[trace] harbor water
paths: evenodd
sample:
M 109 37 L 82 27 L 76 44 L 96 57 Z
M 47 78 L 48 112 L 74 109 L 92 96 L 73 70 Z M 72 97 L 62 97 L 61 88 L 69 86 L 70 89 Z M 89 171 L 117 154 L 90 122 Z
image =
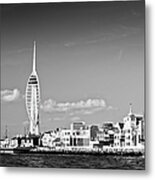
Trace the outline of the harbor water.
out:
M 13 154 L 1 154 L 0 157 L 0 166 L 7 167 L 28 167 L 49 168 L 78 168 L 99 169 L 113 169 L 140 170 L 144 170 L 145 168 L 145 158 L 142 156 L 117 156 L 105 155 L 101 156 L 93 155 L 83 155 L 57 154 L 17 154 L 19 155 Z

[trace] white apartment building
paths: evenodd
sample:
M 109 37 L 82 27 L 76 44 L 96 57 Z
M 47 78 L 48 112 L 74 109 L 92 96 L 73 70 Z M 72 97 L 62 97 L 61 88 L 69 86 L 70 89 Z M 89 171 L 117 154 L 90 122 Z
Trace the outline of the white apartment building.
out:
M 128 147 L 141 147 L 142 145 L 142 140 L 144 139 L 143 135 L 144 137 L 144 116 L 142 115 L 135 114 L 132 112 L 132 108 L 130 105 L 130 110 L 128 114 L 123 120 L 124 124 L 125 140 L 125 146 Z

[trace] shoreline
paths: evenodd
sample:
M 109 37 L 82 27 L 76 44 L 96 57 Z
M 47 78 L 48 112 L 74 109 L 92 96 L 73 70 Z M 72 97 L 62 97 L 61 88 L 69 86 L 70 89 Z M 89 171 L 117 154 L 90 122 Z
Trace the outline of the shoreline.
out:
M 114 151 L 106 151 L 100 150 L 96 151 L 92 150 L 93 151 L 86 151 L 70 150 L 53 150 L 47 149 L 49 150 L 41 150 L 33 148 L 10 148 L 2 149 L 1 147 L 0 151 L 0 155 L 9 154 L 15 155 L 26 154 L 55 154 L 66 155 L 64 154 L 73 155 L 95 155 L 100 156 L 104 155 L 121 156 L 144 156 L 144 152 L 140 151 L 136 151 L 138 152 L 132 150 L 128 151 Z

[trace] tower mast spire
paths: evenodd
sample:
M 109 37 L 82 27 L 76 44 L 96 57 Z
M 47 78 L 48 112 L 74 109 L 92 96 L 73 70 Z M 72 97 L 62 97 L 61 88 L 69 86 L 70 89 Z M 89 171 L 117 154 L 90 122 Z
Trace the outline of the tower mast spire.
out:
M 33 73 L 36 73 L 36 41 L 34 41 L 33 52 Z
M 8 136 L 8 128 L 6 124 L 5 131 L 5 137 L 7 140 Z
M 132 111 L 132 103 L 129 103 L 129 107 L 130 107 L 129 112 L 130 116 L 133 112 Z

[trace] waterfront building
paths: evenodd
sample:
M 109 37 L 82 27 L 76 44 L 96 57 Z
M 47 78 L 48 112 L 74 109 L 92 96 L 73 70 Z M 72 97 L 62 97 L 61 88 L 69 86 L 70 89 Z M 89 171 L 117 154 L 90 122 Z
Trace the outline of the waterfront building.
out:
M 10 144 L 10 140 L 7 138 L 3 139 L 0 139 L 0 148 L 8 148 Z
M 40 136 L 32 135 L 28 135 L 24 136 L 18 136 L 17 139 L 18 143 L 18 147 L 37 147 L 41 145 L 41 141 Z M 14 138 L 14 141 L 16 141 L 16 138 Z
M 33 138 L 25 137 L 23 137 L 19 139 L 20 147 L 34 147 L 35 146 L 33 140 L 34 142 Z M 37 143 L 37 145 L 38 145 L 38 144 Z
M 122 122 L 118 122 L 115 124 L 114 133 L 114 147 L 119 147 L 117 148 L 121 147 L 124 147 L 125 145 L 125 138 L 124 123 Z
M 102 146 L 106 146 L 113 147 L 114 143 L 114 126 L 112 122 L 107 122 L 103 123 L 102 129 L 101 127 L 100 130 L 97 135 L 98 137 L 99 144 Z
M 5 140 L 4 139 L 0 139 L 0 148 L 4 148 L 4 144 Z
M 110 152 L 114 150 L 115 151 L 123 151 L 127 149 L 133 150 L 144 149 L 144 119 L 143 115 L 138 115 L 133 113 L 131 108 L 130 106 L 130 111 L 126 117 L 124 117 L 123 122 L 119 122 L 115 123 L 111 122 L 104 122 L 101 128 L 97 125 L 93 125 L 87 126 L 84 121 L 73 122 L 70 126 L 70 128 L 64 128 L 62 129 L 58 128 L 55 130 L 48 131 L 43 133 L 41 136 L 42 145 L 45 147 L 48 147 L 60 150 L 95 150 L 106 151 Z
M 144 120 L 144 116 L 139 114 L 135 114 L 136 119 L 137 131 L 137 146 L 144 146 L 145 140 L 145 129 L 144 126 L 145 128 Z
M 70 145 L 76 147 L 87 147 L 89 146 L 90 138 L 90 129 L 84 129 L 82 130 L 74 130 L 72 133 L 71 139 L 70 141 Z
M 71 129 L 62 129 L 61 132 L 60 139 L 61 137 L 62 146 L 65 148 L 71 146 L 72 134 L 72 133 Z
M 60 135 L 58 131 L 56 130 L 53 130 L 45 132 L 41 135 L 42 146 L 47 147 L 55 147 L 56 145 L 57 140 L 60 139 Z
M 61 129 L 53 130 L 43 133 L 41 137 L 42 145 L 45 147 L 49 147 L 59 149 L 69 150 L 76 149 L 89 148 L 90 142 L 90 129 L 87 125 L 86 127 L 84 122 L 73 122 L 70 126 L 70 128 L 69 129 L 65 128 Z
M 50 132 L 44 132 L 41 136 L 42 146 L 47 147 L 51 147 L 52 145 L 52 137 Z
M 97 141 L 97 135 L 99 131 L 99 126 L 97 125 L 91 125 L 90 128 L 90 137 L 91 141 Z
M 79 122 L 73 122 L 71 125 L 71 133 L 70 142 L 70 146 L 77 148 L 79 147 L 79 148 L 81 147 L 82 148 L 86 147 L 85 148 L 89 147 L 90 141 L 90 128 L 84 124 L 86 123 L 81 121 Z
M 102 128 L 103 126 L 104 131 L 114 130 L 113 129 L 113 122 L 107 121 L 109 122 L 104 122 Z
M 38 135 L 40 134 L 39 125 L 39 117 L 40 95 L 40 91 L 39 80 L 38 75 L 36 69 L 36 42 L 34 42 L 33 53 L 33 65 L 32 72 L 29 77 L 27 82 L 25 98 L 26 98 L 26 108 L 28 116 L 29 122 L 29 134 L 32 135 Z
M 11 137 L 10 143 L 10 147 L 13 148 L 17 148 L 18 146 L 18 137 L 16 136 L 12 138 Z
M 70 126 L 70 128 L 73 132 L 73 130 L 78 130 L 86 128 L 85 127 L 85 122 L 81 121 L 77 122 L 73 122 Z
M 139 147 L 143 144 L 144 140 L 144 119 L 143 115 L 138 115 L 133 113 L 132 110 L 132 106 L 130 103 L 130 109 L 128 114 L 123 120 L 124 124 L 125 138 L 125 146 L 128 147 L 132 147 L 136 146 Z

